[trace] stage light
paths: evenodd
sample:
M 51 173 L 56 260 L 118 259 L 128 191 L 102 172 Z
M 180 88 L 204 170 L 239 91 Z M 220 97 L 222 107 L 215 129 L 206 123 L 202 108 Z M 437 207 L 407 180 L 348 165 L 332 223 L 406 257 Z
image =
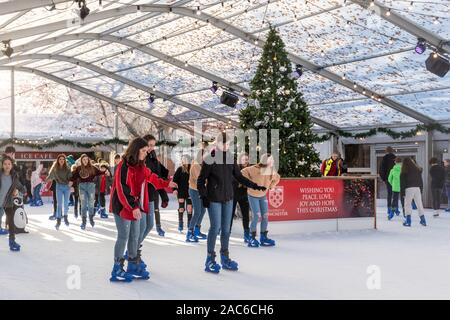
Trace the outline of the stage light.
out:
M 83 20 L 89 15 L 90 11 L 91 10 L 87 7 L 86 2 L 85 0 L 78 0 L 78 4 L 80 9 L 79 15 L 81 20 Z
M 303 74 L 303 66 L 299 64 L 298 63 L 295 67 L 295 71 L 291 73 L 291 78 L 295 79 L 299 79 Z
M 3 40 L 2 42 L 5 48 L 6 49 L 2 50 L 2 53 L 9 58 L 10 58 L 14 51 L 10 44 L 10 41 L 12 40 Z
M 150 94 L 150 96 L 148 98 L 148 102 L 150 106 L 152 106 L 155 100 L 155 96 L 154 94 Z
M 215 94 L 218 90 L 219 88 L 218 83 L 215 81 L 213 81 L 212 86 L 211 85 L 210 90 L 213 91 L 211 92 Z
M 426 43 L 425 39 L 421 38 L 419 38 L 415 48 L 415 52 L 419 54 L 423 54 L 426 50 Z

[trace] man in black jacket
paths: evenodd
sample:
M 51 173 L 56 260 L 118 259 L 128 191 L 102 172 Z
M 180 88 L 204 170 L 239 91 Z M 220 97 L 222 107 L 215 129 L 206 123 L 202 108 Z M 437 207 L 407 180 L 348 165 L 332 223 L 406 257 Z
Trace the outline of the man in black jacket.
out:
M 394 167 L 395 163 L 396 156 L 392 147 L 388 146 L 385 151 L 386 151 L 386 153 L 382 160 L 380 167 L 379 173 L 380 177 L 385 184 L 386 184 L 387 192 L 387 197 L 388 217 L 391 213 L 392 201 L 393 194 L 392 191 L 392 187 L 388 181 L 389 174 L 392 168 Z
M 160 236 L 164 236 L 165 233 L 161 226 L 159 207 L 159 197 L 161 197 L 161 207 L 166 208 L 168 204 L 169 200 L 167 193 L 164 189 L 157 190 L 149 183 L 148 190 L 150 205 L 150 210 L 154 212 L 156 225 L 156 230 Z M 149 134 L 142 138 L 147 141 L 149 147 L 148 154 L 145 161 L 146 166 L 154 173 L 158 175 L 161 179 L 168 179 L 169 170 L 165 168 L 157 158 L 155 150 L 156 143 L 156 139 L 153 135 Z

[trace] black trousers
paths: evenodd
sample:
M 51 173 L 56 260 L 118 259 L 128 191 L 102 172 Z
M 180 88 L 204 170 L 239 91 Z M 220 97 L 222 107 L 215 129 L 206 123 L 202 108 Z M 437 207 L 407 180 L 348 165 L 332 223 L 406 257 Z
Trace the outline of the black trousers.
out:
M 432 198 L 432 202 L 433 210 L 439 210 L 441 206 L 441 202 L 442 188 L 432 188 L 431 190 Z
M 385 183 L 387 188 L 387 206 L 390 207 L 392 202 L 393 193 L 392 191 L 392 187 L 389 182 L 386 181 Z
M 399 207 L 399 203 L 400 193 L 398 192 L 393 192 L 392 199 L 391 203 L 390 208 L 393 208 L 398 209 Z
M 105 208 L 106 202 L 105 197 L 105 193 L 101 192 L 99 195 L 99 197 L 100 207 Z
M 154 206 L 155 222 L 156 226 L 161 226 L 160 214 L 159 207 L 159 194 L 156 190 L 154 197 L 153 202 L 154 200 Z
M 52 187 L 52 191 L 53 203 L 54 214 L 56 217 L 57 209 L 57 202 L 56 187 L 54 191 Z
M 8 225 L 9 235 L 9 239 L 11 240 L 15 240 L 15 235 L 16 233 L 14 221 L 14 208 L 4 208 L 6 216 L 6 224 Z
M 244 230 L 249 230 L 250 217 L 249 216 L 249 206 L 248 197 L 246 196 L 246 197 L 233 198 L 233 205 L 230 228 L 230 233 L 232 228 L 233 222 L 233 218 L 234 218 L 238 202 L 240 207 L 242 215 L 242 221 Z

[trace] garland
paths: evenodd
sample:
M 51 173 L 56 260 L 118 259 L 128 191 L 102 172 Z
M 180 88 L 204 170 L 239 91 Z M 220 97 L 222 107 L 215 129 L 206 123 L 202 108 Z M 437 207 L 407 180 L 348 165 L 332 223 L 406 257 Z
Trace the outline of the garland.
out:
M 393 130 L 388 128 L 377 128 L 371 129 L 367 131 L 358 133 L 353 133 L 345 131 L 339 130 L 325 134 L 317 138 L 317 142 L 323 142 L 329 140 L 332 136 L 359 139 L 363 139 L 374 136 L 378 133 L 382 133 L 394 139 L 400 139 L 411 138 L 417 135 L 419 132 L 424 131 L 430 132 L 431 131 L 438 131 L 445 134 L 450 134 L 450 128 L 447 128 L 440 124 L 419 124 L 414 128 L 410 130 L 399 132 Z
M 55 140 L 50 142 L 41 144 L 37 143 L 33 143 L 25 140 L 15 139 L 11 139 L 4 140 L 0 142 L 0 149 L 8 145 L 18 145 L 40 150 L 53 148 L 60 145 L 66 145 L 68 146 L 88 149 L 97 147 L 101 146 L 116 145 L 128 145 L 129 141 L 117 138 L 101 141 L 90 143 L 77 142 L 75 141 L 64 139 Z M 177 146 L 178 142 L 163 140 L 156 143 L 157 146 L 164 145 L 172 147 Z

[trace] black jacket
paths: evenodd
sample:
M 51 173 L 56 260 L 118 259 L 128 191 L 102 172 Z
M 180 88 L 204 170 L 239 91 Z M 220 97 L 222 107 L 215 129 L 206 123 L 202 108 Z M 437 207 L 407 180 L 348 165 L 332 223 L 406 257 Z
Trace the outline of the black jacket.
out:
M 156 156 L 156 152 L 154 150 L 148 154 L 145 160 L 146 165 L 153 173 L 157 174 L 160 178 L 164 179 L 168 179 L 168 175 L 169 173 L 168 169 L 163 166 L 159 161 Z M 150 202 L 159 196 L 161 196 L 162 201 L 168 201 L 168 197 L 167 193 L 164 189 L 156 190 L 152 184 L 149 184 L 148 189 L 148 194 Z
M 5 200 L 3 204 L 0 204 L 0 207 L 7 208 L 13 208 L 14 206 L 13 202 L 14 198 L 13 194 L 14 190 L 18 190 L 19 192 L 24 193 L 26 192 L 26 188 L 24 187 L 20 181 L 18 173 L 13 169 L 11 172 L 12 184 L 6 195 L 6 196 Z M 2 174 L 3 174 L 0 170 L 0 178 Z M 0 180 L 0 189 L 1 187 L 1 178 Z
M 246 187 L 238 182 L 236 179 L 233 179 L 233 187 L 234 199 L 241 199 L 245 198 L 246 199 L 248 195 L 247 192 L 247 187 Z M 244 167 L 242 165 L 238 165 L 241 171 Z
M 173 182 L 177 183 L 178 187 L 173 190 L 177 190 L 179 199 L 188 199 L 189 197 L 189 173 L 190 165 L 188 171 L 189 172 L 183 172 L 183 168 L 179 167 L 176 171 L 173 177 Z
M 258 188 L 257 184 L 244 177 L 241 173 L 240 168 L 230 153 L 223 152 L 217 153 L 213 152 L 204 160 L 197 182 L 197 188 L 201 198 L 207 198 L 211 202 L 225 202 L 233 199 L 233 179 L 236 179 L 240 183 L 250 188 Z M 219 157 L 216 157 L 218 153 Z
M 406 188 L 418 187 L 422 189 L 423 189 L 423 187 L 422 170 L 418 169 L 413 170 L 413 171 L 406 174 L 402 173 L 400 176 L 401 194 L 404 197 L 405 193 Z
M 380 170 L 379 175 L 380 173 L 380 178 L 385 182 L 388 180 L 389 174 L 391 170 L 394 166 L 395 164 L 395 160 L 396 156 L 392 153 L 388 153 L 390 154 L 386 154 L 383 158 L 380 166 Z
M 436 189 L 442 189 L 444 186 L 446 182 L 446 171 L 444 167 L 440 165 L 434 165 L 430 167 L 431 183 L 431 188 Z

